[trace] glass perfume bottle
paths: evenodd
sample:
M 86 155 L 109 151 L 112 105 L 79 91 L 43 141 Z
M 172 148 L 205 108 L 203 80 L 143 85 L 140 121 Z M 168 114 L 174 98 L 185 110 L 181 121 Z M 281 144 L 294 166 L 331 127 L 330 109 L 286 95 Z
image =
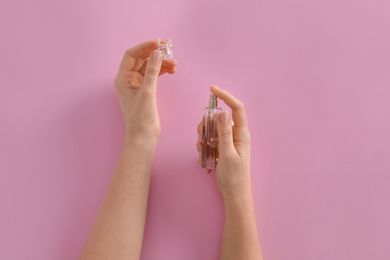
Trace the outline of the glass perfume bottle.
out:
M 203 111 L 203 126 L 202 130 L 200 134 L 200 142 L 203 148 L 199 151 L 201 160 L 201 166 L 206 169 L 215 169 L 218 161 L 219 152 L 218 147 L 217 120 L 218 114 L 223 109 L 218 106 L 217 96 L 213 94 L 210 95 L 209 107 L 206 107 Z
M 173 47 L 172 42 L 168 41 L 170 42 L 162 43 L 156 48 L 162 52 L 162 59 L 164 60 L 173 58 Z

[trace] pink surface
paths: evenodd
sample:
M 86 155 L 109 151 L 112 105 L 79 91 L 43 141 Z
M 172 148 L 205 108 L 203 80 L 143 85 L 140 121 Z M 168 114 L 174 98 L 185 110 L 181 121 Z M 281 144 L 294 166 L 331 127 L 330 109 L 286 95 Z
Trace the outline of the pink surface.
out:
M 255 206 L 264 260 L 301 260 L 390 259 L 390 50 L 390 1 L 311 0 L 243 1 L 176 0 L 156 1 L 15 1 L 0 2 L 0 259 L 78 259 L 110 181 L 122 145 L 124 129 L 121 112 L 113 87 L 113 79 L 125 49 L 147 39 L 172 38 L 175 49 L 174 57 L 179 61 L 177 75 L 161 77 L 158 88 L 158 103 L 162 126 L 162 132 L 154 162 L 142 259 L 218 259 L 224 219 L 223 203 L 217 191 L 214 176 L 205 174 L 197 164 L 196 129 L 203 107 L 207 104 L 210 84 L 215 84 L 230 91 L 245 102 L 252 136 L 252 169 Z

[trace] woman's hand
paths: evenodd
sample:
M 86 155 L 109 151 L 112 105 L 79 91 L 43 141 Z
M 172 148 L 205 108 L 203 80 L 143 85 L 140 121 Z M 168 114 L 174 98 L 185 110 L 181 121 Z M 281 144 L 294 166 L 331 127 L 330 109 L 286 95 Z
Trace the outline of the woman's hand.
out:
M 156 98 L 156 88 L 158 76 L 167 73 L 172 74 L 176 72 L 176 67 L 177 61 L 173 60 L 162 60 L 161 51 L 156 49 L 160 43 L 160 38 L 152 41 L 146 41 L 136 46 L 126 50 L 116 77 L 114 83 L 125 121 L 126 131 L 126 141 L 141 140 L 148 140 L 157 141 L 160 134 L 160 123 L 157 109 Z
M 219 140 L 219 158 L 216 169 L 216 173 L 217 185 L 220 192 L 225 199 L 233 197 L 251 196 L 250 161 L 250 134 L 248 128 L 244 104 L 227 91 L 212 85 L 211 90 L 219 99 L 224 101 L 232 110 L 232 115 L 234 123 L 232 126 L 229 114 L 227 111 L 220 112 L 217 118 L 217 129 Z M 198 126 L 198 134 L 202 131 L 203 125 L 201 121 Z M 198 152 L 202 147 L 198 139 L 197 146 Z

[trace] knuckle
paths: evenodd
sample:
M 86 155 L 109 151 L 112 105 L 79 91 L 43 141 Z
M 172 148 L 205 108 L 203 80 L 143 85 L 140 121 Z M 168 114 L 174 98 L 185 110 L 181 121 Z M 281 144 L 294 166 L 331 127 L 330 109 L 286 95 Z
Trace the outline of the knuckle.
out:
M 227 158 L 227 161 L 232 161 L 232 160 L 235 156 L 234 150 L 230 149 L 223 149 L 222 153 L 221 151 L 220 153 L 220 157 L 223 157 L 220 159 L 224 159 L 226 160 Z
M 251 139 L 251 135 L 250 135 L 249 131 L 247 131 L 243 133 L 242 136 L 242 140 L 248 143 L 249 143 Z
M 221 132 L 221 133 L 223 136 L 227 136 L 231 135 L 232 131 L 227 128 L 224 128 Z
M 146 72 L 149 74 L 153 75 L 157 75 L 159 72 L 159 68 L 156 66 L 149 66 L 146 68 Z
M 238 101 L 237 107 L 240 109 L 245 110 L 245 106 L 243 102 L 242 101 Z
M 125 56 L 130 56 L 131 51 L 130 47 L 129 49 L 126 49 L 124 55 Z
M 142 89 L 142 94 L 143 98 L 148 99 L 155 98 L 155 92 L 151 89 L 147 88 L 143 88 L 145 89 Z
M 220 131 L 219 135 L 223 137 L 228 137 L 232 135 L 232 128 L 228 125 L 226 126 L 221 128 Z

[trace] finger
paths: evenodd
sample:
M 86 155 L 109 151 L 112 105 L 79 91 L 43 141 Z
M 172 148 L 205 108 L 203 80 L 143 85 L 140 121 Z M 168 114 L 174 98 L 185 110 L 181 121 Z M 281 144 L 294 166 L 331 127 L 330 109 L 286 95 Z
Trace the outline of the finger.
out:
M 157 40 L 147 41 L 143 42 L 129 49 L 127 49 L 122 60 L 120 65 L 120 69 L 125 70 L 132 70 L 135 65 L 136 65 L 137 61 L 141 61 L 145 59 L 150 55 L 152 51 L 156 49 L 160 43 L 160 39 L 155 39 Z
M 164 60 L 162 61 L 162 65 L 163 67 L 172 68 L 176 66 L 177 64 L 177 60 L 170 59 L 168 60 Z
M 161 70 L 162 58 L 162 52 L 159 50 L 154 50 L 151 54 L 146 67 L 145 72 L 142 88 L 146 90 L 149 90 L 155 93 L 157 82 L 158 77 Z
M 198 139 L 196 145 L 199 152 L 202 148 L 202 133 L 201 133 L 203 125 L 200 123 L 197 128 L 198 134 Z
M 196 146 L 198 152 L 201 150 L 202 146 L 202 145 L 199 141 L 198 143 L 197 141 Z
M 233 139 L 233 131 L 229 114 L 227 111 L 222 111 L 218 113 L 217 118 L 217 126 L 218 140 L 219 150 L 221 155 L 224 153 L 229 153 L 233 151 L 236 151 L 234 146 Z
M 235 126 L 235 129 L 243 130 L 241 129 L 247 130 L 247 120 L 244 105 L 243 103 L 231 94 L 225 90 L 213 85 L 210 89 L 213 94 L 217 95 L 217 97 L 225 102 L 232 110 L 232 115 Z
M 175 60 L 162 60 L 162 68 L 160 69 L 169 68 L 175 68 L 175 67 L 177 63 L 177 61 Z M 147 65 L 148 61 L 147 59 L 143 64 L 141 68 L 139 69 L 139 73 L 142 75 L 144 75 Z M 160 75 L 162 74 L 161 72 Z
M 203 120 L 198 124 L 197 129 L 198 134 L 201 133 L 203 126 Z
M 175 68 L 170 68 L 162 67 L 160 71 L 159 76 L 165 73 L 172 74 L 176 73 L 177 69 Z
M 171 39 L 169 39 L 161 41 L 161 43 L 173 42 L 172 41 Z

